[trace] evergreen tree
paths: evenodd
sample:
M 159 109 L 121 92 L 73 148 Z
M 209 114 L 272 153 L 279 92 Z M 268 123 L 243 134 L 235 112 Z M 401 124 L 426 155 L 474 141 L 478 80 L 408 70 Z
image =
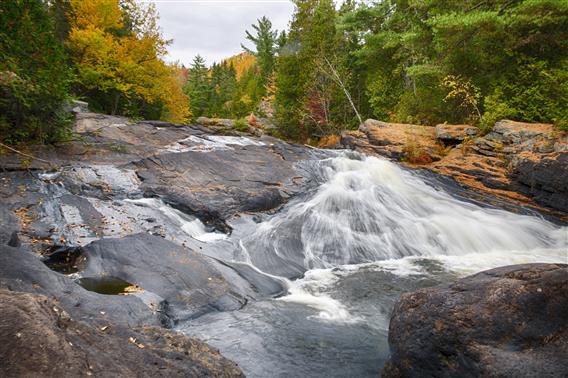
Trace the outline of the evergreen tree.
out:
M 288 137 L 306 139 L 313 135 L 322 136 L 335 126 L 331 114 L 335 101 L 339 96 L 333 96 L 338 87 L 331 69 L 338 71 L 336 55 L 335 51 L 338 43 L 336 25 L 337 14 L 332 0 L 297 0 L 296 6 L 286 44 L 280 51 L 276 81 L 277 88 L 275 97 L 276 103 L 277 119 L 282 132 Z
M 194 117 L 200 117 L 198 116 L 208 115 L 208 105 L 211 94 L 211 90 L 208 69 L 203 58 L 198 54 L 194 59 L 188 71 L 188 79 L 184 87 L 184 93 L 188 96 L 191 110 Z
M 63 101 L 67 97 L 70 74 L 63 48 L 55 33 L 55 27 L 46 4 L 39 0 L 13 0 L 0 3 L 0 77 L 0 138 L 6 143 L 15 143 L 31 139 L 42 142 L 50 142 L 59 139 L 66 131 L 66 123 L 61 111 Z
M 275 59 L 275 55 L 277 47 L 277 39 L 278 33 L 276 30 L 272 30 L 272 23 L 267 17 L 263 16 L 262 18 L 257 20 L 257 24 L 252 26 L 256 35 L 251 34 L 247 29 L 246 34 L 246 38 L 254 44 L 254 50 L 252 50 L 243 45 L 241 45 L 243 49 L 256 57 L 260 72 L 261 79 L 259 83 L 261 85 L 265 85 L 272 74 L 274 69 Z

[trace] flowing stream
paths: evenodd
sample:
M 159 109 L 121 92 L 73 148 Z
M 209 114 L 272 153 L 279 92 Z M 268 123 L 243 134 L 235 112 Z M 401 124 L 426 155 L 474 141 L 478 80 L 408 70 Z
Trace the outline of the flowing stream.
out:
M 390 311 L 400 294 L 420 288 L 451 281 L 463 276 L 498 266 L 536 262 L 568 262 L 568 228 L 555 225 L 534 215 L 522 215 L 466 200 L 447 190 L 434 179 L 427 179 L 418 173 L 405 170 L 387 160 L 344 152 L 328 159 L 305 163 L 313 182 L 312 189 L 288 203 L 275 214 L 259 217 L 245 216 L 233 221 L 234 232 L 227 241 L 200 234 L 211 250 L 222 248 L 231 260 L 248 264 L 267 275 L 283 282 L 288 290 L 279 297 L 252 303 L 237 311 L 211 313 L 179 325 L 178 330 L 204 340 L 238 363 L 249 377 L 376 377 L 389 354 L 387 339 Z

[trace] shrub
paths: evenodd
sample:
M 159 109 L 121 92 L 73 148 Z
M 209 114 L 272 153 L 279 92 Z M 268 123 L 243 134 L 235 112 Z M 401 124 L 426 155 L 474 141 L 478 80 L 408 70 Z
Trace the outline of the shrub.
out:
M 241 132 L 247 132 L 248 130 L 248 124 L 245 120 L 241 118 L 236 120 L 234 125 L 234 129 Z

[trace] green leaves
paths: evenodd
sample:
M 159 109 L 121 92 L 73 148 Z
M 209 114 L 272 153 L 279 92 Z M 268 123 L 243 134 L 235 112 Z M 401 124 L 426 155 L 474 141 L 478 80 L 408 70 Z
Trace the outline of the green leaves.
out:
M 61 129 L 65 129 L 68 125 L 58 114 L 67 95 L 70 73 L 66 63 L 66 57 L 60 43 L 55 37 L 55 29 L 46 5 L 40 0 L 21 1 L 15 0 L 0 3 L 0 69 L 0 138 L 7 143 L 16 143 L 30 139 L 42 142 L 49 142 L 57 139 Z

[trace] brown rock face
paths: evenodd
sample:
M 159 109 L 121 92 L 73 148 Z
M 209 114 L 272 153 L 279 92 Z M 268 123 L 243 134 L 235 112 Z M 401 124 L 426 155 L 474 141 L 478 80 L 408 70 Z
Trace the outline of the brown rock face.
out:
M 435 127 L 436 135 L 436 139 L 440 141 L 445 144 L 451 145 L 452 144 L 457 144 L 464 141 L 468 137 L 470 138 L 476 136 L 479 132 L 479 128 L 468 125 L 458 125 L 440 124 Z
M 493 269 L 463 279 L 453 284 L 420 290 L 403 296 L 395 307 L 390 323 L 389 338 L 392 354 L 382 373 L 383 377 L 539 377 L 568 377 L 568 294 L 568 264 L 528 264 Z
M 419 153 L 429 156 L 428 162 L 435 160 L 432 156 L 436 147 L 435 134 L 435 128 L 428 126 L 390 123 L 369 119 L 359 126 L 359 131 L 363 133 L 368 141 L 369 147 L 372 151 L 378 154 L 399 160 Z
M 94 326 L 73 320 L 56 302 L 41 295 L 0 290 L 0 305 L 2 312 L 0 319 L 0 354 L 2 358 L 0 365 L 0 377 L 79 377 L 86 376 L 113 377 L 202 376 L 240 377 L 244 376 L 238 367 L 202 342 L 159 328 L 150 327 L 130 329 L 114 325 L 102 325 Z

